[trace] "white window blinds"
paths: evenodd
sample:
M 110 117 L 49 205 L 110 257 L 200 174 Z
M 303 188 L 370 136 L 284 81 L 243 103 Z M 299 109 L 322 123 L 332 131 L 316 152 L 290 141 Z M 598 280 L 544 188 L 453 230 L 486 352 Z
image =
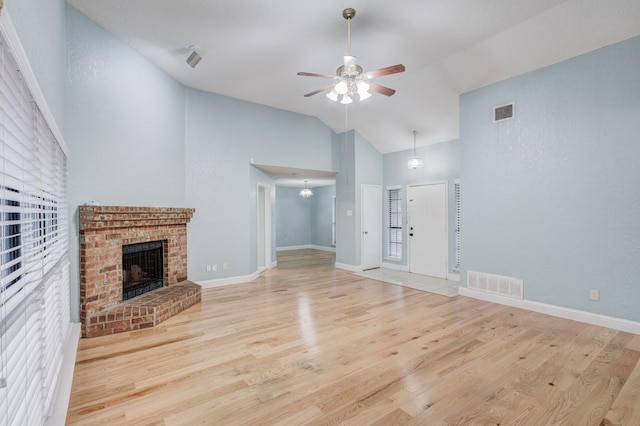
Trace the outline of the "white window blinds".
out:
M 455 265 L 454 269 L 459 270 L 460 266 L 460 222 L 461 224 L 460 217 L 460 182 L 455 180 L 454 185 L 455 209 Z
M 66 158 L 34 100 L 4 40 L 0 36 L 0 144 L 1 156 L 0 185 L 0 359 L 0 425 L 44 425 L 61 368 L 64 345 L 70 330 L 67 212 L 66 199 Z
M 403 214 L 401 194 L 401 189 L 397 188 L 398 189 L 388 189 L 387 243 L 387 257 L 389 258 L 402 259 L 402 236 Z

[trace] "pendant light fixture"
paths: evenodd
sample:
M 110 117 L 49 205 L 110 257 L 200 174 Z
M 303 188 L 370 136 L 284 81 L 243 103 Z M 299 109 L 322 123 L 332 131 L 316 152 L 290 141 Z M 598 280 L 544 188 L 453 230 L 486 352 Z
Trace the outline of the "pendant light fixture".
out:
M 421 158 L 417 157 L 416 152 L 416 138 L 417 132 L 415 129 L 413 132 L 414 139 L 413 152 L 413 156 L 412 158 L 408 160 L 408 168 L 411 169 L 416 169 L 422 166 L 423 163 Z
M 313 194 L 312 190 L 307 187 L 307 180 L 305 180 L 305 185 L 304 189 L 301 190 L 299 194 L 301 197 L 307 199 L 314 195 Z

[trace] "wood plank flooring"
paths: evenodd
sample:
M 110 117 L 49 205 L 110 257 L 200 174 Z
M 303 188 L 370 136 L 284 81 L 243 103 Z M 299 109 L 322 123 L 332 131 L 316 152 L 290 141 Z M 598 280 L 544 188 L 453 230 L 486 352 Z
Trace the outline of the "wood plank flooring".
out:
M 640 425 L 640 336 L 457 296 L 451 298 L 364 278 L 333 268 L 333 253 L 313 250 L 278 252 L 278 266 L 251 283 L 203 289 L 202 302 L 151 329 L 80 340 L 67 424 L 152 425 L 297 425 L 301 424 L 328 425 Z

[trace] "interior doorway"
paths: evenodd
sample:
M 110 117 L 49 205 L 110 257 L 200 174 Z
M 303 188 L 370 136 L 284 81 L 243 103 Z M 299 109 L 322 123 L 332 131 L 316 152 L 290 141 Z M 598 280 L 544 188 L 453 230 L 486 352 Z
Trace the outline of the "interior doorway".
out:
M 448 268 L 447 190 L 447 184 L 443 183 L 415 185 L 408 186 L 408 228 L 409 250 L 409 266 L 410 272 L 446 279 Z
M 271 255 L 271 190 L 270 185 L 258 184 L 257 191 L 257 255 L 258 269 L 260 272 L 271 267 L 272 264 Z

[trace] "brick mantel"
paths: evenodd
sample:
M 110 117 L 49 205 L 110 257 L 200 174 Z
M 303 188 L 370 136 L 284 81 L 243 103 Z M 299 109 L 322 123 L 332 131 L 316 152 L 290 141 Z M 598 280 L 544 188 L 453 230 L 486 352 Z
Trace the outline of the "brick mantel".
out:
M 122 228 L 142 226 L 153 226 L 187 224 L 192 217 L 195 209 L 191 208 L 168 208 L 146 207 L 102 206 L 96 206 L 84 205 L 79 207 L 80 225 L 80 231 L 90 230 Z
M 189 306 L 200 301 L 200 287 L 187 281 L 187 226 L 196 209 L 185 208 L 107 206 L 79 205 L 80 253 L 80 312 L 83 338 L 150 327 Z M 122 245 L 162 240 L 165 260 L 164 282 L 165 287 L 152 291 L 148 297 L 142 296 L 122 302 Z M 171 290 L 166 287 L 176 286 Z

